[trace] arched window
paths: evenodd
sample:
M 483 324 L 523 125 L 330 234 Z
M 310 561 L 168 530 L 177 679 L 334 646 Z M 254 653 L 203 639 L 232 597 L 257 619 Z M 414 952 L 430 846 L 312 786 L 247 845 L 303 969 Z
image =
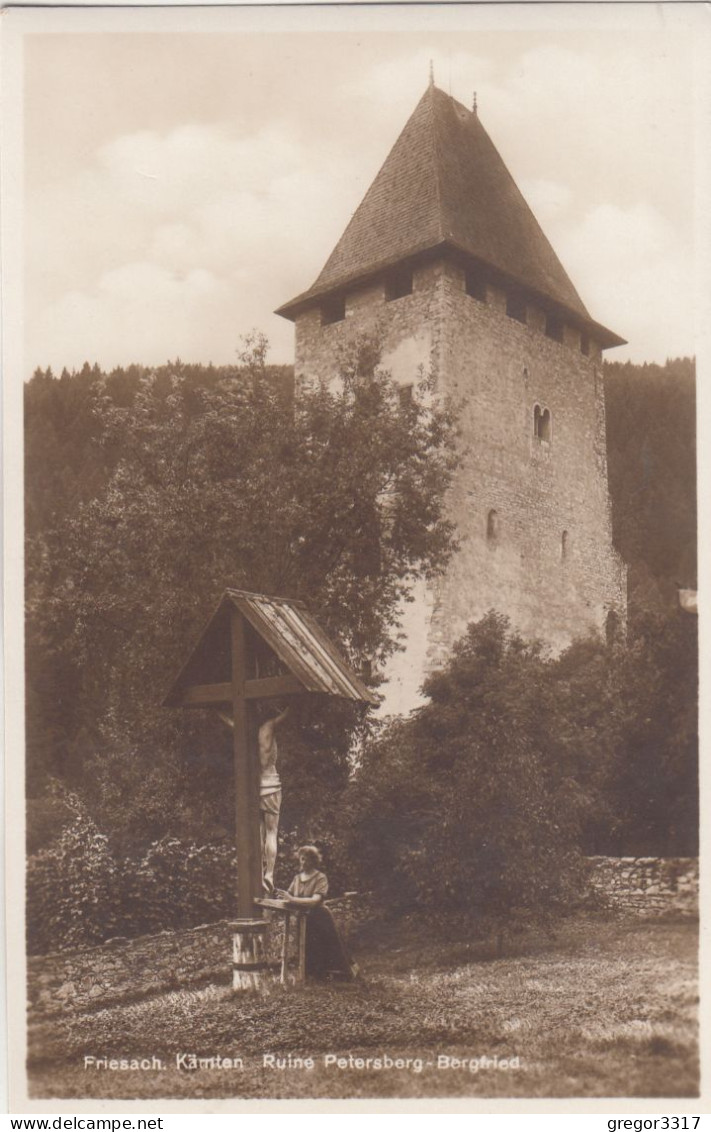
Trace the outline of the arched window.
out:
M 551 435 L 551 414 L 549 409 L 540 407 L 537 403 L 534 407 L 534 437 L 538 440 L 546 443 L 550 443 Z
M 493 544 L 497 542 L 499 535 L 499 518 L 496 509 L 492 509 L 488 512 L 487 519 L 486 535 L 488 543 Z
M 568 553 L 569 536 L 567 530 L 563 530 L 561 538 L 561 560 L 564 561 L 567 559 Z

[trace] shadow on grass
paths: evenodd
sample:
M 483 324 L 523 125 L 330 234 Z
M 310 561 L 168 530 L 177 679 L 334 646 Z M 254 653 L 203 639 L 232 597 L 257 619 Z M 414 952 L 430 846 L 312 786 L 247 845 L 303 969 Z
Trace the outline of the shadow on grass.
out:
M 34 1096 L 216 1097 L 359 1096 L 693 1096 L 698 1088 L 695 1023 L 697 934 L 694 924 L 649 923 L 588 914 L 557 923 L 555 936 L 536 930 L 513 939 L 510 953 L 498 958 L 491 942 L 451 927 L 446 939 L 418 920 L 367 926 L 355 938 L 355 954 L 367 974 L 363 982 L 287 988 L 276 985 L 269 994 L 236 995 L 222 985 L 172 991 L 152 999 L 105 1008 L 91 1015 L 68 1015 L 33 1029 L 29 1039 Z M 408 1053 L 424 1061 L 422 1074 L 328 1074 L 323 1063 L 326 1054 L 355 1051 L 368 1055 Z M 82 1060 L 86 1054 L 114 1057 L 162 1056 L 167 1070 L 157 1076 L 84 1073 Z M 245 1074 L 187 1076 L 174 1067 L 177 1051 L 244 1057 Z M 457 1075 L 437 1072 L 437 1056 L 452 1053 L 469 1060 L 481 1056 L 521 1059 L 521 1073 L 471 1072 Z M 321 1068 L 310 1077 L 269 1074 L 261 1067 L 264 1053 L 311 1056 Z

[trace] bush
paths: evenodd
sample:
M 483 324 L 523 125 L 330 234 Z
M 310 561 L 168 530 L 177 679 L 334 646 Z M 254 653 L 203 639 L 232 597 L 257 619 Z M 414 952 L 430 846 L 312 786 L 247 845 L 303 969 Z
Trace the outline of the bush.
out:
M 27 879 L 27 941 L 30 954 L 98 944 L 115 935 L 131 936 L 211 922 L 234 915 L 236 887 L 236 850 L 230 845 L 198 845 L 166 837 L 152 844 L 139 859 L 114 857 L 109 844 L 77 796 L 60 790 L 61 799 L 73 816 L 71 822 L 51 844 L 28 858 Z
M 572 776 L 568 746 L 561 742 L 554 679 L 555 665 L 542 654 L 539 644 L 526 642 L 511 632 L 506 618 L 493 613 L 468 629 L 446 669 L 430 677 L 424 686 L 430 701 L 408 720 L 393 723 L 367 751 L 345 807 L 351 859 L 359 866 L 361 886 L 375 888 L 392 907 L 413 907 L 448 914 L 464 912 L 495 921 L 543 917 L 572 903 L 581 889 L 583 873 L 578 836 L 588 800 Z
M 27 885 L 27 929 L 28 951 L 39 953 L 100 942 L 116 932 L 118 920 L 120 878 L 118 866 L 110 851 L 107 838 L 103 836 L 77 800 L 73 799 L 74 819 L 53 844 L 28 858 Z
M 197 845 L 169 837 L 165 837 L 151 845 L 139 862 L 125 861 L 123 895 L 123 933 L 132 935 L 190 926 L 226 918 L 235 913 L 236 875 L 236 849 L 227 845 Z

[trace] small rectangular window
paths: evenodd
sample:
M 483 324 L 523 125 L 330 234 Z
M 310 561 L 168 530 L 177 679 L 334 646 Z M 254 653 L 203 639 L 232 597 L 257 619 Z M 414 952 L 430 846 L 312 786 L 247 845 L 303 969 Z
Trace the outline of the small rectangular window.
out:
M 507 296 L 506 312 L 509 317 L 518 321 L 524 324 L 527 322 L 527 312 L 525 300 L 515 295 Z
M 412 269 L 402 268 L 392 272 L 387 276 L 385 284 L 385 296 L 387 301 L 391 301 L 403 297 L 412 293 L 413 289 L 413 273 Z
M 322 325 L 327 325 L 341 321 L 345 319 L 345 296 L 335 296 L 329 298 L 322 303 L 321 310 L 321 321 Z
M 413 400 L 413 383 L 407 383 L 399 387 L 398 392 L 400 401 L 403 406 L 407 406 L 411 404 Z
M 562 344 L 564 331 L 563 324 L 560 319 L 550 315 L 546 317 L 545 335 L 549 338 Z
M 586 356 L 586 357 L 590 355 L 590 340 L 587 334 L 582 333 L 580 340 L 580 350 L 582 355 Z
M 481 273 L 475 269 L 466 270 L 465 277 L 465 288 L 466 294 L 482 302 L 487 302 L 487 291 L 486 282 Z

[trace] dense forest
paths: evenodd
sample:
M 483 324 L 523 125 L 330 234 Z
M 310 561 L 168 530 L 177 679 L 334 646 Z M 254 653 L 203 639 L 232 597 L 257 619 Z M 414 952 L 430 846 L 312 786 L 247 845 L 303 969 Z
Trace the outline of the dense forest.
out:
M 266 343 L 256 335 L 233 367 L 190 366 L 177 361 L 153 371 L 135 365 L 107 373 L 87 364 L 78 373 L 37 371 L 25 390 L 27 765 L 30 938 L 40 951 L 55 928 L 77 942 L 229 913 L 226 877 L 233 866 L 230 743 L 223 726 L 199 711 L 189 718 L 160 709 L 160 701 L 187 649 L 227 584 L 306 599 L 364 679 L 376 688 L 383 663 L 396 646 L 396 610 L 412 579 L 441 571 L 457 543 L 442 503 L 457 461 L 455 409 L 432 403 L 427 382 L 406 397 L 379 368 L 372 344 L 365 341 L 342 364 L 340 389 L 307 388 L 294 402 L 292 370 L 266 363 Z M 679 611 L 676 586 L 696 586 L 695 390 L 693 361 L 682 358 L 659 365 L 605 365 L 609 478 L 615 543 L 628 566 L 628 634 L 623 641 L 580 640 L 557 659 L 513 635 L 505 618 L 491 614 L 461 642 L 448 669 L 428 683 L 429 706 L 413 719 L 378 728 L 358 708 L 333 702 L 304 703 L 294 712 L 284 744 L 283 847 L 305 837 L 320 841 L 336 884 L 393 883 L 399 899 L 443 907 L 471 873 L 497 878 L 493 888 L 473 886 L 474 899 L 506 914 L 518 902 L 563 899 L 577 852 L 688 854 L 696 851 L 696 619 Z M 558 867 L 556 891 L 550 886 L 551 860 L 570 861 L 571 871 Z M 478 687 L 494 715 L 483 723 Z M 462 842 L 464 814 L 479 815 Z M 465 784 L 460 797 L 447 790 L 453 780 Z M 453 868 L 455 842 L 465 854 Z M 520 846 L 530 847 L 522 872 Z
M 608 469 L 614 540 L 629 570 L 629 600 L 634 608 L 667 607 L 676 600 L 676 585 L 696 587 L 696 440 L 695 367 L 692 359 L 669 359 L 665 365 L 606 362 L 604 369 L 607 418 Z M 103 373 L 98 366 L 86 364 L 80 371 L 54 376 L 50 370 L 37 370 L 25 390 L 25 521 L 28 540 L 58 525 L 83 502 L 92 499 L 105 486 L 120 454 L 99 441 L 100 424 L 94 411 L 93 395 L 100 384 L 117 406 L 130 406 L 141 381 L 151 371 L 136 365 Z M 238 367 L 189 366 L 179 362 L 163 367 L 163 373 L 180 373 L 188 382 L 207 387 L 238 375 Z M 265 367 L 268 378 L 288 396 L 293 386 L 293 369 L 288 366 Z
M 673 359 L 663 366 L 652 364 L 606 363 L 604 368 L 607 430 L 609 488 L 612 504 L 613 538 L 628 568 L 628 597 L 631 616 L 644 609 L 669 609 L 677 601 L 676 587 L 696 588 L 696 431 L 695 368 L 692 359 Z

